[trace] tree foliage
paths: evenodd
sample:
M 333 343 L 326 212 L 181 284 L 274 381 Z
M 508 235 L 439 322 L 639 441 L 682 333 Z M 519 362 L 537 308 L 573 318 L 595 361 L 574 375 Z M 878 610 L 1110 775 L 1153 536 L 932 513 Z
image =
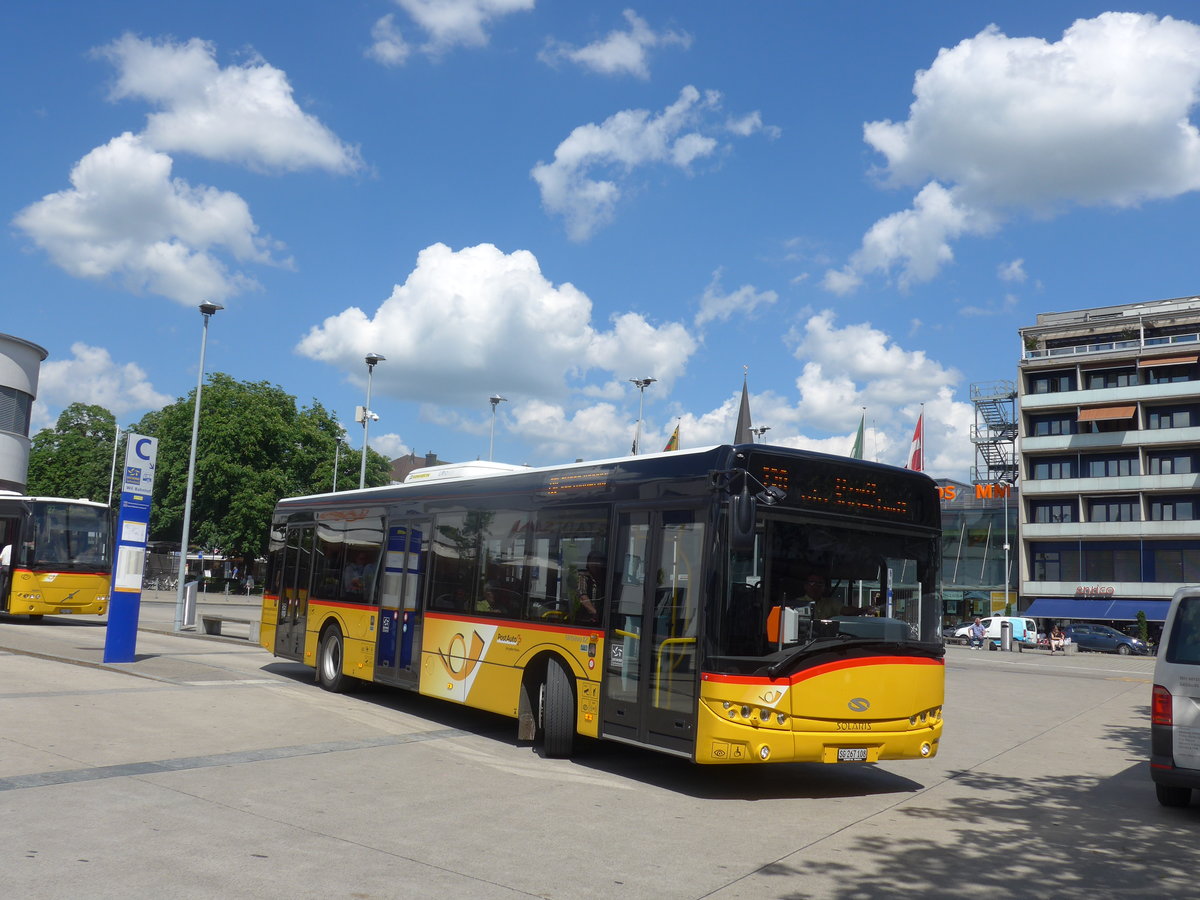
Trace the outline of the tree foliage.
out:
M 100 406 L 73 402 L 61 412 L 54 427 L 40 431 L 31 440 L 26 492 L 35 495 L 103 500 L 108 497 L 110 483 L 113 477 L 113 443 L 117 425 L 114 415 Z M 114 487 L 114 494 L 119 495 L 119 485 Z M 118 453 L 123 455 L 123 446 L 118 446 Z
M 341 429 L 335 417 L 315 400 L 311 407 L 297 408 L 295 397 L 266 382 L 239 382 L 222 373 L 211 373 L 202 391 L 189 544 L 201 549 L 233 555 L 265 553 L 271 511 L 282 497 L 324 492 L 332 489 L 335 448 Z M 159 444 L 151 524 L 151 539 L 178 542 L 182 532 L 195 391 L 185 398 L 143 417 L 133 430 L 158 438 Z M 343 490 L 357 487 L 361 455 L 342 446 L 337 488 Z M 371 450 L 368 455 L 366 484 L 373 487 L 390 481 L 390 460 Z

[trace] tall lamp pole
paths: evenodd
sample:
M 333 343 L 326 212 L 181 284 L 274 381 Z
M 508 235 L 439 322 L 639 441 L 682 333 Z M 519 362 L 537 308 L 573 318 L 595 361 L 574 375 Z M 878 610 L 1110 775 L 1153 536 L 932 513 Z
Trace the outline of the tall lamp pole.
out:
M 368 439 L 369 421 L 373 415 L 370 410 L 373 369 L 377 363 L 387 358 L 375 353 L 370 353 L 364 358 L 368 368 L 368 376 L 366 402 L 363 413 L 363 444 L 360 471 L 360 489 L 365 488 L 365 481 L 368 446 Z
M 490 437 L 489 438 L 489 461 L 493 460 L 494 436 L 494 432 L 496 417 L 496 410 L 499 403 L 508 401 L 508 399 L 496 394 L 489 398 L 492 413 Z
M 1009 587 L 1010 581 L 1009 568 L 1010 536 L 1008 506 L 1009 492 L 1013 486 L 1012 482 L 1005 480 L 1001 482 L 1003 490 L 1004 506 L 1004 568 L 1003 579 L 1006 610 L 1009 604 Z
M 175 631 L 182 631 L 185 606 L 185 595 L 187 568 L 187 559 L 191 519 L 198 431 L 205 363 L 207 333 L 210 317 L 225 307 L 217 303 L 208 302 L 198 305 L 203 318 L 203 326 L 197 387 L 195 395 L 193 420 L 189 458 L 180 551 L 180 558 L 174 626 Z
M 640 451 L 640 438 L 644 404 L 644 394 L 645 388 L 657 380 L 654 378 L 646 378 L 642 379 L 629 379 L 639 390 L 640 394 L 639 405 L 639 414 L 635 431 L 635 436 L 633 444 L 633 455 L 638 455 Z
M 340 423 L 336 423 L 337 430 L 335 434 L 335 457 L 333 473 L 333 481 L 332 492 L 337 492 L 338 488 L 338 481 L 340 450 L 341 444 L 345 435 L 345 430 Z

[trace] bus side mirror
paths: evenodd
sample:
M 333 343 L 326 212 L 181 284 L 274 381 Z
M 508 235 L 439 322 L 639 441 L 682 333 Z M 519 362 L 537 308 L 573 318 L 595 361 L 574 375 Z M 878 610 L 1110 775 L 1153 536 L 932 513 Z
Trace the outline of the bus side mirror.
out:
M 753 549 L 755 536 L 756 500 L 745 485 L 741 492 L 732 496 L 730 500 L 732 525 L 731 530 L 731 549 L 736 552 L 748 552 Z

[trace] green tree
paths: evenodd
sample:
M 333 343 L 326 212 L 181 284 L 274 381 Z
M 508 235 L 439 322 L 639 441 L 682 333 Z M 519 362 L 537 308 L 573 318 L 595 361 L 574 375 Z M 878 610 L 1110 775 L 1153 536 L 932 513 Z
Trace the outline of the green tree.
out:
M 332 486 L 335 440 L 341 429 L 335 418 L 319 403 L 298 410 L 295 397 L 266 382 L 239 382 L 224 373 L 211 373 L 202 393 L 189 541 L 193 547 L 233 555 L 265 553 L 272 507 L 283 497 L 329 491 Z M 153 539 L 178 542 L 182 529 L 195 392 L 141 419 L 134 430 L 158 438 L 159 444 L 151 529 Z M 373 451 L 368 455 L 367 486 L 387 484 L 390 479 L 390 461 Z M 358 453 L 341 453 L 339 488 L 357 487 Z M 352 457 L 353 479 L 347 471 Z
M 27 492 L 32 495 L 53 496 L 97 500 L 107 499 L 112 474 L 113 442 L 117 426 L 115 416 L 102 406 L 79 403 L 72 403 L 61 412 L 54 428 L 42 430 L 32 437 L 30 450 L 27 483 Z M 119 495 L 119 488 L 114 486 L 114 494 Z

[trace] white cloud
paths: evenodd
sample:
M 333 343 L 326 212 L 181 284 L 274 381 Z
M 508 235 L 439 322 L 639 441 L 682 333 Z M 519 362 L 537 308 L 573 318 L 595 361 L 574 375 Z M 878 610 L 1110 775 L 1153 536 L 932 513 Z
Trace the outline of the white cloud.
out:
M 536 0 L 393 0 L 428 34 L 429 39 L 422 49 L 435 55 L 455 46 L 478 47 L 487 45 L 489 37 L 485 27 L 501 17 L 514 13 L 532 10 Z
M 1026 280 L 1027 276 L 1024 270 L 1024 260 L 1019 258 L 1000 265 L 997 271 L 997 275 L 1002 281 L 1022 283 Z
M 694 323 L 697 328 L 713 321 L 728 321 L 736 312 L 750 317 L 761 307 L 773 304 L 778 300 L 777 292 L 770 290 L 759 292 L 751 285 L 744 285 L 731 293 L 723 295 L 720 280 L 722 271 L 718 268 L 704 292 Z
M 880 174 L 887 183 L 898 186 L 925 184 L 913 210 L 877 222 L 842 276 L 842 287 L 852 283 L 846 276 L 903 267 L 901 281 L 928 280 L 952 257 L 948 241 L 965 234 L 983 234 L 1012 214 L 1052 215 L 1073 205 L 1129 207 L 1148 200 L 1174 197 L 1200 188 L 1200 133 L 1189 119 L 1200 95 L 1200 28 L 1189 22 L 1146 14 L 1110 12 L 1074 22 L 1056 43 L 1033 37 L 1011 39 L 993 26 L 939 54 L 929 68 L 916 74 L 908 120 L 898 123 L 886 120 L 865 123 L 864 138 L 887 161 Z M 826 281 L 835 290 L 837 277 Z
M 61 408 L 75 402 L 103 406 L 119 419 L 131 413 L 158 409 L 172 402 L 175 398 L 155 391 L 143 369 L 135 363 L 116 364 L 107 349 L 76 342 L 71 347 L 72 359 L 46 361 L 41 366 L 39 384 L 39 401 Z
M 367 56 L 386 66 L 400 66 L 407 60 L 411 49 L 394 23 L 394 14 L 388 14 L 378 19 L 372 29 L 373 42 L 366 52 Z
M 635 168 L 655 163 L 672 165 L 686 172 L 696 160 L 713 155 L 720 145 L 710 132 L 718 129 L 705 120 L 720 108 L 720 94 L 711 90 L 703 94 L 690 84 L 683 89 L 677 101 L 656 115 L 646 110 L 622 110 L 598 125 L 592 123 L 576 127 L 556 149 L 553 163 L 538 163 L 530 173 L 540 188 L 544 209 L 565 219 L 569 236 L 574 240 L 583 241 L 614 218 L 616 206 L 622 195 L 621 184 L 629 179 Z M 593 178 L 595 170 L 604 174 Z
M 370 449 L 383 455 L 392 460 L 407 455 L 412 452 L 410 447 L 406 444 L 399 434 L 391 433 L 376 434 L 372 431 L 368 437 Z
M 682 32 L 669 31 L 655 32 L 633 9 L 626 9 L 623 14 L 629 26 L 627 31 L 613 30 L 602 39 L 582 47 L 575 47 L 569 44 L 551 40 L 539 55 L 540 60 L 552 64 L 563 58 L 600 74 L 611 75 L 629 74 L 642 79 L 649 79 L 648 51 L 657 47 L 675 45 L 687 48 L 691 43 L 691 36 Z
M 140 98 L 164 110 L 150 114 L 142 137 L 148 145 L 158 150 L 187 152 L 211 159 L 270 170 L 324 169 L 337 173 L 349 173 L 363 168 L 358 150 L 345 144 L 314 117 L 303 112 L 295 102 L 286 74 L 256 55 L 244 65 L 219 68 L 212 43 L 193 38 L 184 44 L 146 40 L 127 34 L 98 51 L 118 68 L 118 78 L 111 91 L 111 99 Z
M 296 348 L 301 355 L 342 367 L 353 380 L 364 380 L 362 357 L 373 350 L 388 358 L 375 369 L 374 386 L 391 396 L 445 403 L 472 403 L 499 391 L 516 405 L 521 398 L 560 399 L 596 371 L 624 379 L 631 371 L 657 378 L 667 387 L 683 372 L 697 344 L 681 323 L 652 324 L 635 312 L 616 315 L 607 331 L 593 325 L 591 300 L 571 284 L 552 285 L 542 274 L 535 257 L 526 250 L 505 254 L 489 243 L 456 251 L 437 243 L 420 252 L 415 269 L 371 315 L 353 306 L 313 327 Z
M 172 158 L 149 148 L 137 137 L 127 133 L 90 152 L 77 163 L 70 175 L 72 188 L 49 195 L 19 212 L 13 221 L 64 270 L 75 277 L 94 279 L 116 278 L 130 290 L 151 292 L 190 306 L 206 300 L 222 300 L 255 284 L 247 275 L 229 271 L 216 253 L 223 252 L 242 262 L 273 262 L 243 199 L 236 194 L 207 187 L 193 187 L 183 180 L 171 177 Z

